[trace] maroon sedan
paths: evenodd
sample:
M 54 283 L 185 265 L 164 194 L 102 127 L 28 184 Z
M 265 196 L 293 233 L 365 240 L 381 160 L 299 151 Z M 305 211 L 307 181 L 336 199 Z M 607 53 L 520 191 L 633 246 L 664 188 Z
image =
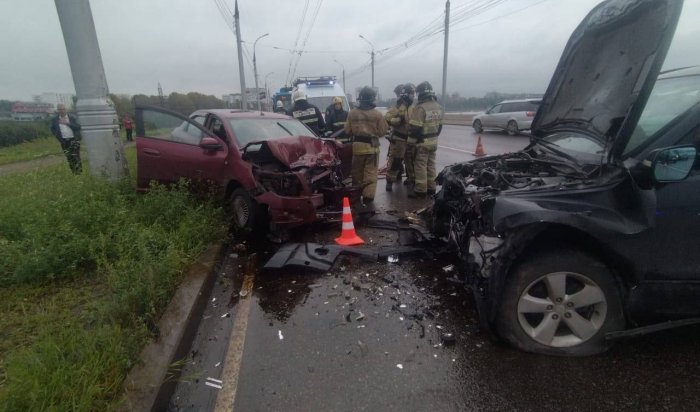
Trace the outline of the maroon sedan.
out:
M 317 137 L 302 122 L 282 114 L 221 109 L 196 111 L 188 118 L 160 107 L 136 107 L 137 185 L 139 191 L 146 191 L 153 180 L 163 184 L 175 183 L 184 178 L 190 181 L 193 187 L 211 185 L 220 190 L 229 207 L 233 224 L 241 229 L 252 229 L 256 224 L 265 223 L 274 231 L 289 229 L 322 219 L 335 220 L 340 218 L 342 197 L 347 196 L 354 200 L 359 199 L 359 189 L 344 184 L 343 169 L 340 158 L 343 146 L 334 141 Z

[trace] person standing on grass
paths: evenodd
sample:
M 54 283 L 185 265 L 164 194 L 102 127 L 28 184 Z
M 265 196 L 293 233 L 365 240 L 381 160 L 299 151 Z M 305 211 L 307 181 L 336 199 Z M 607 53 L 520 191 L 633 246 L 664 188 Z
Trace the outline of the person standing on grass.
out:
M 123 118 L 123 126 L 126 131 L 126 137 L 127 141 L 131 141 L 133 140 L 132 136 L 133 126 L 133 122 L 129 115 L 125 114 Z
M 50 129 L 54 136 L 57 138 L 68 161 L 69 167 L 74 174 L 79 174 L 83 171 L 80 157 L 80 143 L 81 137 L 80 132 L 81 126 L 74 115 L 68 114 L 64 104 L 57 104 L 57 114 L 52 119 Z

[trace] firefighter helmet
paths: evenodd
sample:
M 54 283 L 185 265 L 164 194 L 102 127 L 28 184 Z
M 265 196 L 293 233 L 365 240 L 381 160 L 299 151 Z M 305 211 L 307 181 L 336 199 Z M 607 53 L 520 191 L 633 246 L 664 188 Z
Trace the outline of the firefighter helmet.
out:
M 358 101 L 362 102 L 371 103 L 375 101 L 376 97 L 376 92 L 370 87 L 368 86 L 364 86 L 360 91 L 358 97 Z
M 416 87 L 416 92 L 419 99 L 422 100 L 430 97 L 434 97 L 435 95 L 432 86 L 429 82 L 425 81 L 421 83 Z
M 292 96 L 293 103 L 299 100 L 307 100 L 307 96 L 304 92 L 300 90 L 295 90 Z
M 405 92 L 406 94 L 411 95 L 415 94 L 416 88 L 414 84 L 409 82 L 407 84 L 406 82 L 403 86 L 406 91 Z
M 403 91 L 406 85 L 400 84 L 395 87 L 394 92 L 398 98 L 402 93 L 403 95 Z

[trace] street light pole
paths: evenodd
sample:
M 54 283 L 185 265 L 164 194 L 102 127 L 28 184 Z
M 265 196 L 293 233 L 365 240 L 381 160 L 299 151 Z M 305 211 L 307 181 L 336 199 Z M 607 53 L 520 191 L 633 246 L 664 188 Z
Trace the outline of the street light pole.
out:
M 334 62 L 338 63 L 341 66 L 342 70 L 343 85 L 343 89 L 346 93 L 345 75 L 345 72 L 344 65 L 335 59 L 334 58 Z
M 270 72 L 266 74 L 264 78 L 264 87 L 266 95 L 266 99 L 268 102 L 272 102 L 271 101 L 269 93 L 267 80 L 270 75 L 274 74 L 274 72 Z M 274 107 L 270 107 L 272 108 L 272 111 L 274 111 Z
M 371 80 L 372 78 L 371 86 L 374 90 L 374 76 L 375 56 L 375 48 L 373 44 L 367 39 L 362 35 L 360 33 L 359 37 L 366 41 L 371 47 Z
M 258 80 L 256 60 L 256 52 L 255 50 L 258 40 L 269 35 L 269 33 L 265 33 L 257 38 L 254 42 L 253 49 L 254 53 L 253 54 L 254 76 L 255 78 L 255 86 L 257 106 L 258 111 L 261 111 L 261 104 L 259 96 L 258 84 Z

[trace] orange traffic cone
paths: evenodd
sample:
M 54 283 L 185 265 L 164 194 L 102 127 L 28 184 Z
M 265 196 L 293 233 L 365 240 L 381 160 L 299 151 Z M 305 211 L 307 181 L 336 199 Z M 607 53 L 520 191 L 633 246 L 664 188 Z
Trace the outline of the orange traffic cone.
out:
M 364 244 L 364 241 L 356 234 L 353 222 L 349 201 L 348 197 L 344 197 L 343 200 L 342 231 L 340 237 L 335 239 L 336 243 L 347 246 L 359 245 Z
M 475 152 L 474 151 L 474 156 L 477 157 L 485 156 L 485 154 L 481 139 L 481 135 L 479 135 L 478 138 L 478 140 Z

